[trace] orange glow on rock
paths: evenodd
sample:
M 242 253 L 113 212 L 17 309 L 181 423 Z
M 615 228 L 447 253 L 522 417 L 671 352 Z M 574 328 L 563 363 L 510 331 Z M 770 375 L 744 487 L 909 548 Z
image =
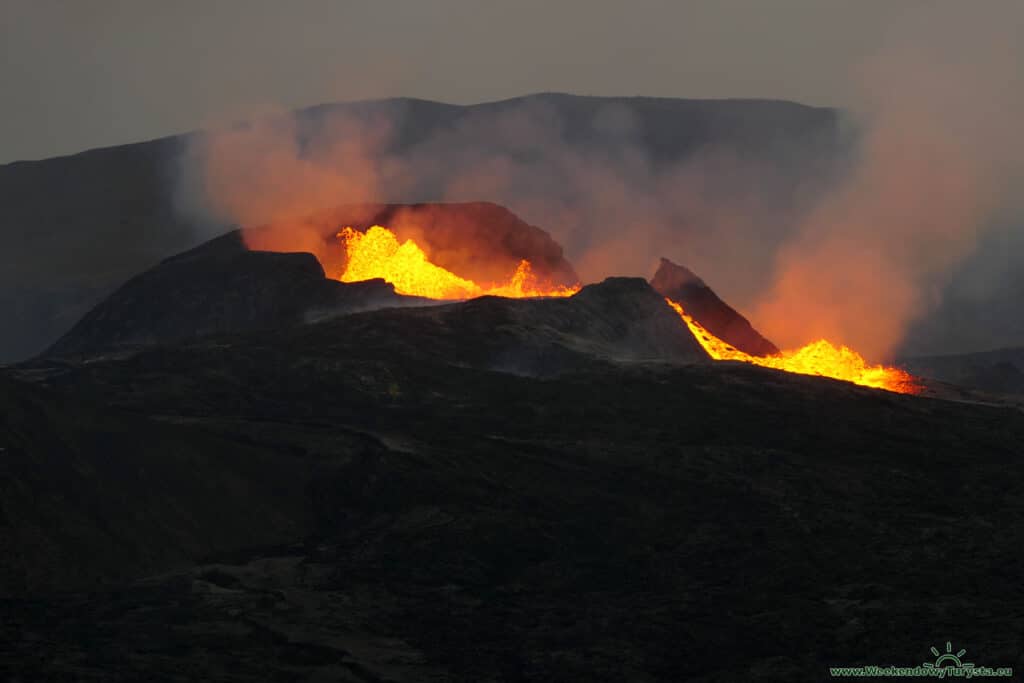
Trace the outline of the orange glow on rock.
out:
M 766 356 L 754 356 L 739 350 L 713 335 L 684 311 L 681 305 L 667 298 L 667 303 L 680 315 L 694 336 L 713 360 L 734 360 L 799 374 L 823 376 L 848 381 L 859 385 L 901 393 L 917 394 L 922 390 L 912 375 L 898 368 L 868 364 L 860 354 L 847 346 L 837 346 L 824 338 L 793 350 L 785 350 L 776 355 Z
M 483 286 L 455 274 L 431 262 L 424 251 L 412 239 L 401 243 L 393 232 L 382 226 L 372 226 L 364 233 L 347 226 L 338 234 L 346 250 L 347 264 L 339 280 L 349 282 L 381 278 L 394 285 L 396 293 L 438 299 L 465 299 L 487 295 L 515 298 L 536 297 L 569 297 L 580 289 L 578 285 L 570 287 L 541 283 L 532 271 L 529 261 L 523 259 L 507 282 Z

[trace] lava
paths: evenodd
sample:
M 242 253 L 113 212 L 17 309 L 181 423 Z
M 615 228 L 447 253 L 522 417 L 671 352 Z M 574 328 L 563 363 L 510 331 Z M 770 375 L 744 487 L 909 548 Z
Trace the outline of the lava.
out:
M 400 243 L 396 235 L 385 227 L 374 225 L 364 233 L 347 226 L 337 236 L 343 241 L 348 262 L 340 278 L 344 283 L 381 278 L 394 285 L 396 293 L 438 299 L 466 299 L 486 295 L 514 298 L 537 297 L 567 297 L 579 291 L 579 285 L 568 287 L 541 283 L 533 272 L 529 261 L 522 260 L 507 282 L 483 286 L 455 274 L 431 262 L 424 251 L 411 239 Z
M 684 311 L 681 305 L 667 298 L 667 303 L 678 313 L 710 357 L 716 360 L 736 360 L 794 373 L 823 376 L 847 381 L 868 387 L 884 389 L 892 392 L 915 394 L 920 392 L 920 387 L 913 376 L 898 368 L 868 364 L 860 354 L 846 346 L 837 346 L 824 339 L 813 342 L 797 349 L 785 350 L 776 355 L 754 356 L 739 350 L 713 335 Z

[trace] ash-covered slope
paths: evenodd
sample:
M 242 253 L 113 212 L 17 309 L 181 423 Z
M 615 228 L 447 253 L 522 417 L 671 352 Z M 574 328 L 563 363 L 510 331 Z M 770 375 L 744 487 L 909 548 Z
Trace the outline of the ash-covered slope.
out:
M 47 351 L 46 355 L 92 354 L 123 348 L 176 342 L 216 333 L 273 328 L 298 324 L 314 317 L 420 301 L 415 298 L 396 295 L 392 286 L 381 279 L 349 284 L 327 279 L 317 259 L 309 253 L 274 253 L 247 250 L 237 230 L 175 257 L 173 257 L 127 282 L 85 316 Z
M 682 305 L 685 311 L 716 336 L 740 350 L 752 355 L 761 356 L 776 354 L 780 350 L 755 330 L 749 321 L 717 296 L 713 290 L 691 271 L 662 257 L 658 270 L 650 282 L 651 286 L 662 295 Z

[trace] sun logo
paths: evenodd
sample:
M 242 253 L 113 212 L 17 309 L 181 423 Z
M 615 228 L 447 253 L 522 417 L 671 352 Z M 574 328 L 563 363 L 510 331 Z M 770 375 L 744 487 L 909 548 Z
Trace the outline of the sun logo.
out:
M 975 667 L 973 663 L 962 662 L 961 658 L 966 654 L 966 649 L 961 649 L 955 654 L 952 653 L 951 641 L 945 642 L 945 652 L 941 653 L 934 645 L 929 649 L 936 658 L 934 662 L 925 662 L 922 667 L 935 669 L 948 668 L 956 668 L 967 669 Z

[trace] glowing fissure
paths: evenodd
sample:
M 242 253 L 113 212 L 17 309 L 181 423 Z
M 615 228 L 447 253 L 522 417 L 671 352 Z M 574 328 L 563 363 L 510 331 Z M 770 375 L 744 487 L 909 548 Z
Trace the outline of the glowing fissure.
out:
M 860 354 L 846 346 L 837 346 L 824 339 L 813 342 L 797 349 L 783 351 L 776 355 L 766 356 L 754 356 L 737 349 L 715 336 L 685 312 L 681 305 L 667 298 L 667 303 L 676 311 L 711 358 L 718 360 L 736 360 L 794 373 L 823 376 L 848 381 L 868 387 L 884 389 L 899 393 L 919 393 L 920 388 L 912 375 L 898 368 L 868 364 Z
M 397 293 L 437 299 L 466 299 L 486 295 L 492 295 L 513 298 L 538 297 L 568 297 L 580 290 L 578 285 L 570 287 L 540 283 L 532 270 L 529 260 L 522 260 L 508 282 L 484 286 L 463 278 L 431 262 L 423 250 L 412 239 L 401 243 L 393 232 L 384 227 L 374 225 L 364 233 L 347 226 L 337 235 L 343 242 L 347 257 L 347 265 L 340 278 L 344 283 L 381 278 L 392 284 Z
M 346 267 L 339 279 L 345 283 L 380 278 L 392 284 L 397 293 L 436 299 L 456 300 L 491 295 L 513 298 L 538 297 L 568 297 L 580 290 L 579 284 L 571 287 L 541 283 L 533 273 L 529 261 L 523 259 L 507 282 L 482 286 L 471 280 L 463 278 L 431 262 L 424 251 L 412 239 L 401 243 L 393 232 L 376 224 L 363 233 L 348 226 L 338 233 L 346 252 Z M 712 334 L 684 311 L 680 304 L 666 298 L 667 303 L 676 311 L 711 358 L 718 360 L 735 360 L 800 374 L 824 376 L 900 393 L 918 393 L 921 389 L 911 374 L 897 368 L 868 364 L 860 354 L 846 346 L 837 346 L 824 339 L 770 356 L 754 356 L 739 350 Z

